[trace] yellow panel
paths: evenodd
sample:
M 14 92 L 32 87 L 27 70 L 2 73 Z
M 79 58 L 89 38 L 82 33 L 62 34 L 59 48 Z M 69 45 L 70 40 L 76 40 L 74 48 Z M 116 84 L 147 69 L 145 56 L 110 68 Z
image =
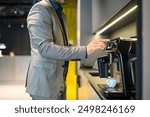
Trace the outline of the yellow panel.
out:
M 66 95 L 67 99 L 68 100 L 74 100 L 78 97 L 76 97 L 77 91 L 77 83 L 75 71 L 76 63 L 74 62 L 70 62 L 69 65 L 69 71 L 68 72 L 66 84 L 67 84 L 67 97 Z
M 67 0 L 67 4 L 63 6 L 63 10 L 65 14 L 67 19 L 68 35 L 69 42 L 74 45 L 76 42 L 76 36 L 77 38 L 76 33 L 77 35 L 76 30 L 76 10 L 77 4 L 76 0 Z M 67 86 L 67 100 L 76 100 L 77 98 L 77 86 L 76 71 L 76 63 L 74 62 L 69 62 L 69 69 L 68 71 L 66 84 Z

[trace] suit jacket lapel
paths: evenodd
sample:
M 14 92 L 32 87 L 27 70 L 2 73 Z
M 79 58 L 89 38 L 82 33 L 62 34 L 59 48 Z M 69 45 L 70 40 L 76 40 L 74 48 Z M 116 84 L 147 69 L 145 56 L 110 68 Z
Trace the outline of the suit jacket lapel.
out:
M 51 3 L 50 4 L 49 0 L 44 0 L 48 3 L 49 7 L 49 8 L 53 16 L 56 21 L 57 24 L 58 22 L 58 25 L 62 34 L 62 37 L 64 37 L 64 34 L 62 26 L 60 21 L 55 10 L 53 9 Z M 62 15 L 63 20 L 64 20 L 64 16 Z M 67 25 L 65 23 L 64 21 L 64 25 Z M 65 27 L 66 29 L 66 26 Z
M 64 39 L 65 35 L 63 31 L 63 28 L 59 19 L 56 12 L 52 7 L 51 2 L 50 4 L 49 0 L 43 0 L 42 3 L 43 5 L 47 6 L 49 11 L 51 14 L 53 18 L 52 17 L 52 22 L 55 22 L 57 29 L 56 30 L 60 33 L 58 34 L 57 35 L 55 31 L 54 34 L 58 36 L 59 34 L 60 36 L 56 39 L 59 39 L 59 40 L 55 40 L 55 41 L 57 44 L 61 44 L 62 45 L 63 44 L 64 46 L 64 41 L 63 37 Z M 64 17 L 62 13 L 62 17 L 64 21 L 64 19 Z M 65 28 L 66 30 L 66 26 L 65 22 L 64 22 Z M 55 21 L 53 21 L 54 18 Z M 60 40 L 61 38 L 62 38 L 62 40 Z
M 51 12 L 53 15 L 56 21 L 56 23 L 58 23 L 62 33 L 63 35 L 63 29 L 60 21 L 55 11 L 52 7 L 50 7 L 51 11 Z

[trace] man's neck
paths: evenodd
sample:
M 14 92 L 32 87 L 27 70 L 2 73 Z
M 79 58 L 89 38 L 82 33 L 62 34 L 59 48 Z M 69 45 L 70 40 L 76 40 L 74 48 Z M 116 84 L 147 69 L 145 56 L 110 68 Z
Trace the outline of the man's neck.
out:
M 62 10 L 62 9 L 61 5 L 60 5 L 52 0 L 49 0 L 52 6 L 55 10 L 59 10 L 57 9 L 61 10 Z

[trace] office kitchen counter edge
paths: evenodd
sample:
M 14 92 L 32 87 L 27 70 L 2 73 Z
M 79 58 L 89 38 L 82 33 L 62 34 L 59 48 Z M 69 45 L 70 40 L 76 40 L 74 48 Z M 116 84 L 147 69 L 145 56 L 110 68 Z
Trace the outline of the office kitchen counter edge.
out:
M 104 93 L 104 89 L 98 86 L 103 85 L 107 86 L 106 85 L 107 78 L 100 78 L 98 74 L 98 70 L 94 69 L 91 68 L 91 69 L 80 68 L 78 71 L 78 75 L 79 75 L 81 79 L 86 78 L 90 85 L 93 89 L 101 101 L 102 100 L 132 100 L 132 98 L 128 97 L 122 97 L 119 93 L 119 96 L 114 96 L 116 97 L 112 96 L 113 97 L 109 96 L 109 98 L 106 97 Z M 82 81 L 81 83 L 81 88 L 82 86 Z M 86 92 L 89 93 L 90 96 L 90 92 Z
M 78 76 L 79 74 L 80 78 L 86 78 L 91 86 L 94 90 L 101 100 L 106 100 L 106 99 L 103 95 L 100 90 L 101 90 L 99 86 L 97 85 L 100 84 L 106 84 L 106 80 L 108 79 L 104 78 L 100 78 L 98 75 L 97 77 L 98 71 L 94 69 L 79 69 L 78 72 Z M 81 85 L 82 87 L 82 84 Z

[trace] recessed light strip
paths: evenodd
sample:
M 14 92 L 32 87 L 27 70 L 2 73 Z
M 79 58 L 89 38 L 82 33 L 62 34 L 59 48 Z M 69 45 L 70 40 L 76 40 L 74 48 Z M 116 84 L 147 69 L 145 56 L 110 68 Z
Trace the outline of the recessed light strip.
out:
M 137 5 L 135 6 L 129 10 L 121 16 L 108 25 L 96 33 L 96 35 L 99 35 L 109 28 L 116 23 L 125 17 L 137 8 L 138 6 Z

